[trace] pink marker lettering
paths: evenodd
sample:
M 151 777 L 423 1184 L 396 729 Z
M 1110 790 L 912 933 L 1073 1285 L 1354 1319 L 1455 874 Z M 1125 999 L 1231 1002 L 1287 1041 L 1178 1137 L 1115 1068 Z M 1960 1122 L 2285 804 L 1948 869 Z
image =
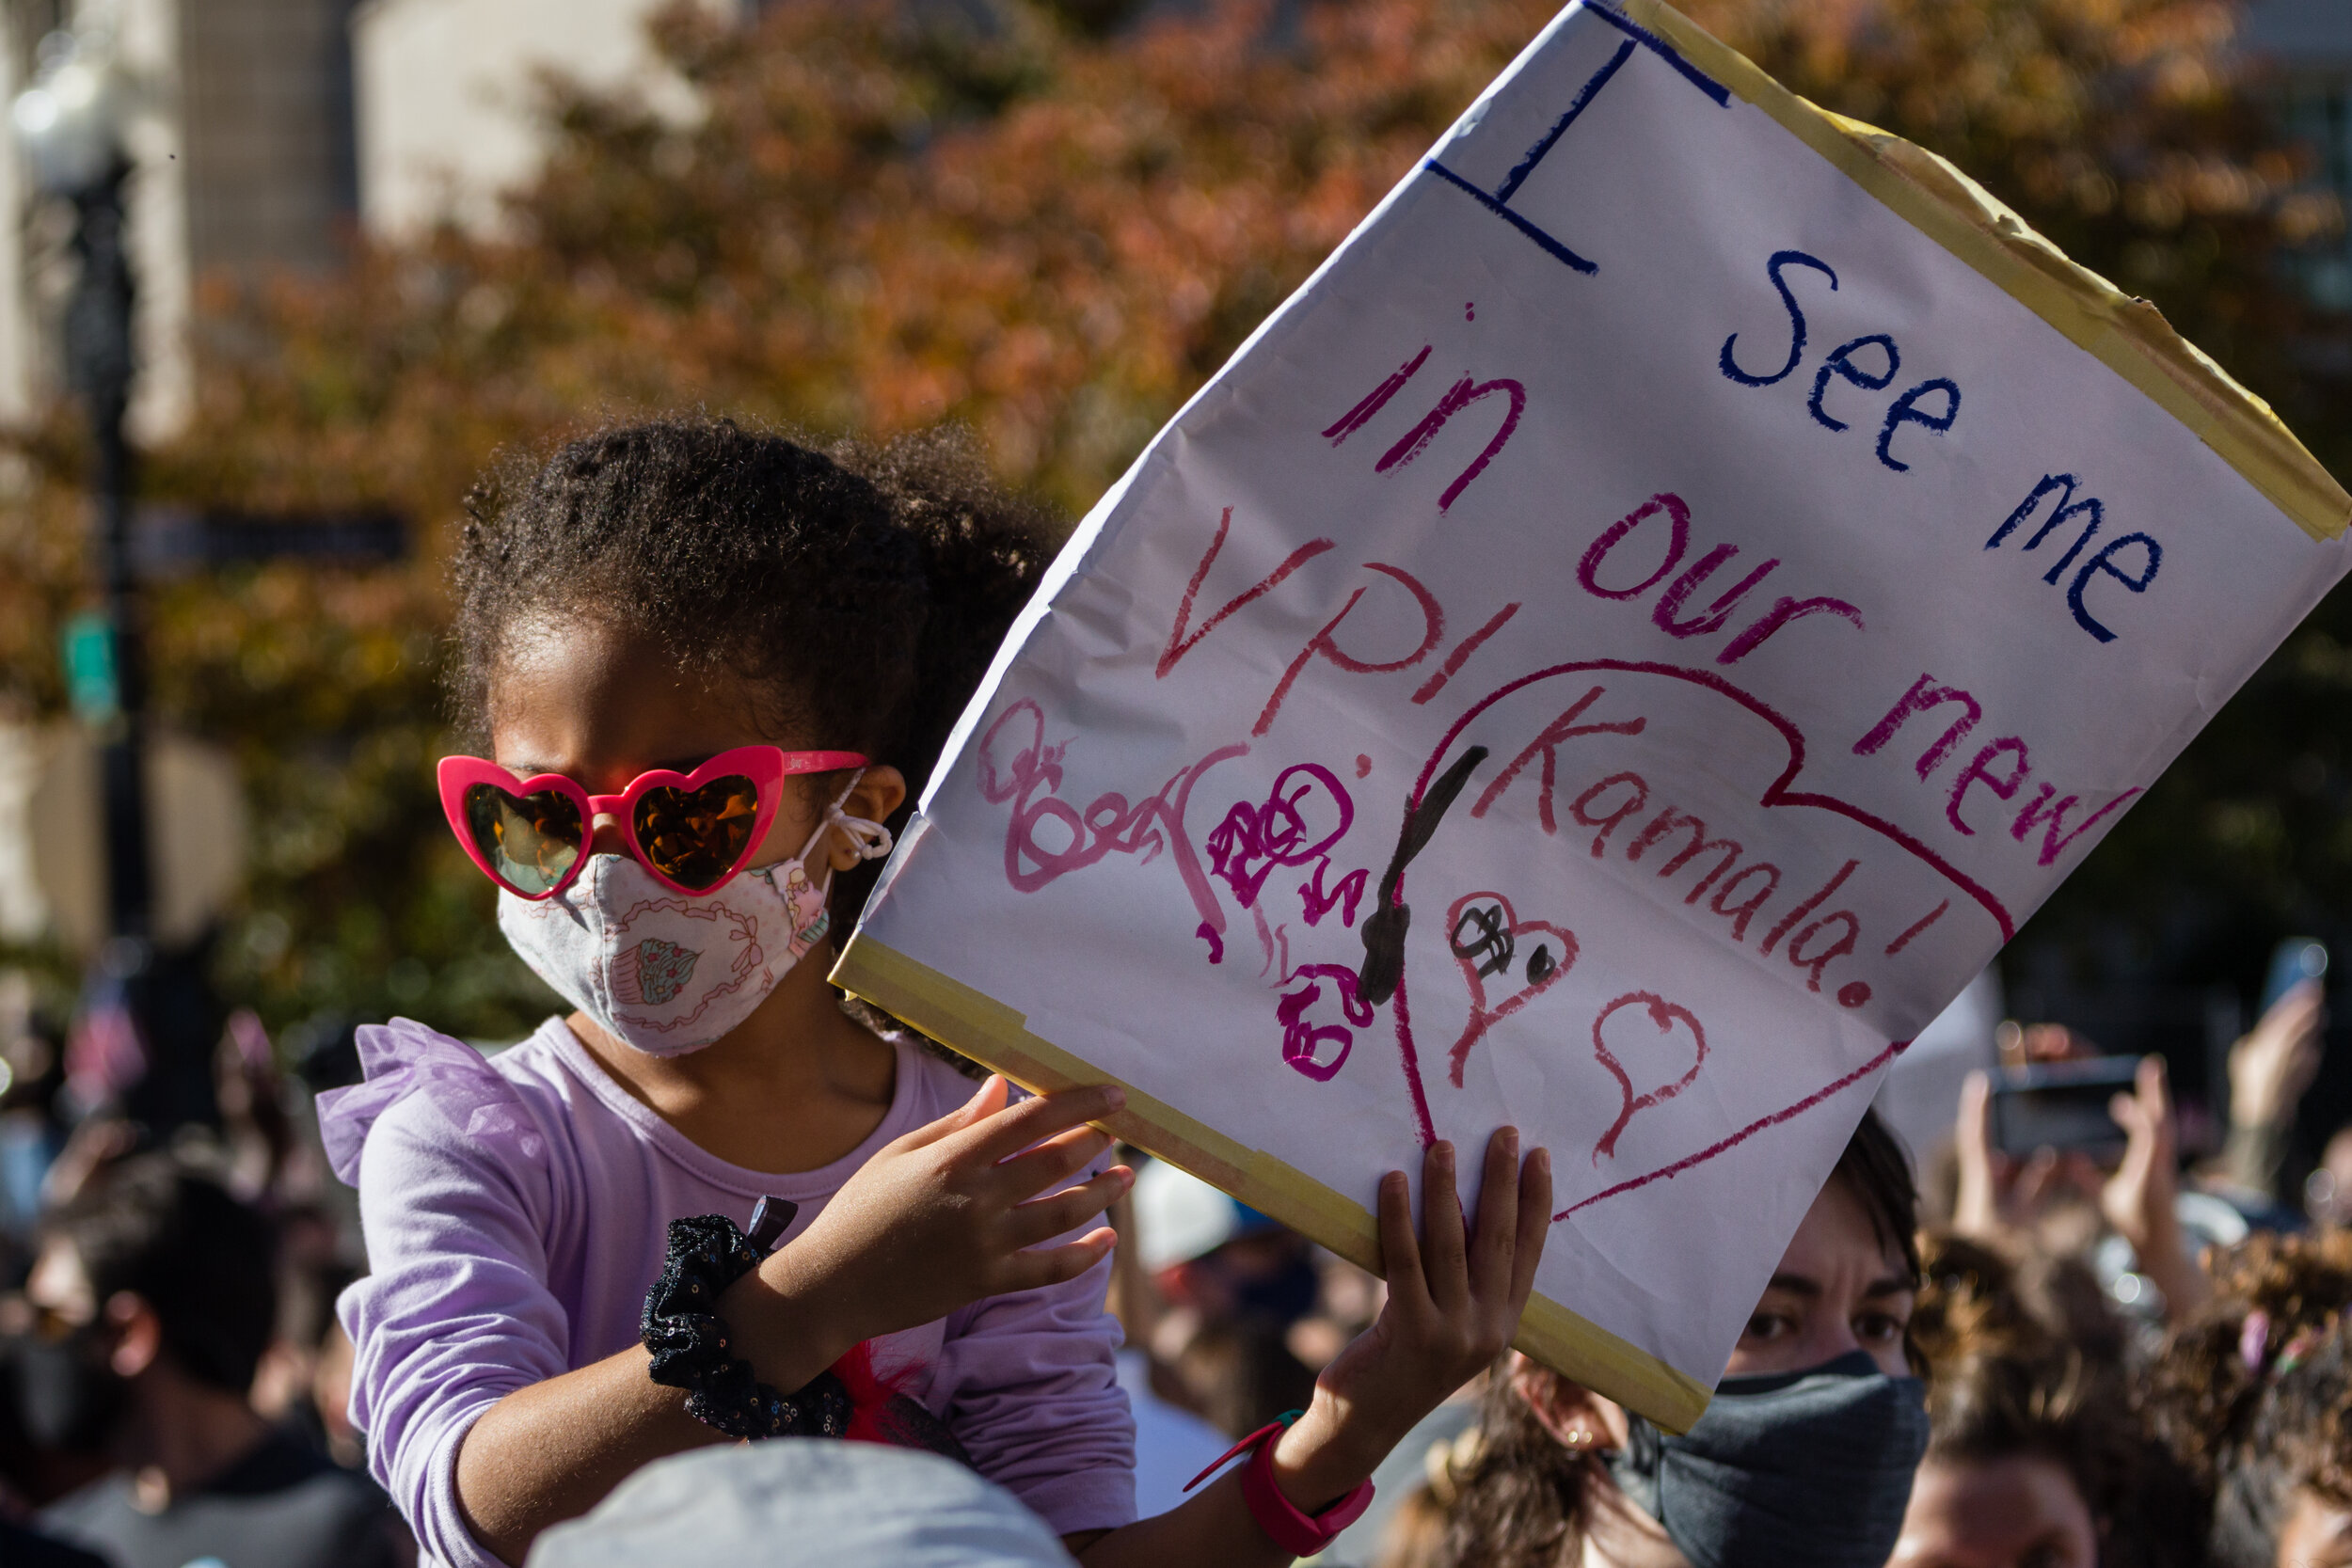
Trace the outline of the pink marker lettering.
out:
M 1269 730 L 1288 692 L 1311 658 L 1320 656 L 1343 671 L 1357 673 L 1391 673 L 1411 667 L 1428 655 L 1444 634 L 1444 611 L 1436 597 L 1411 574 L 1384 562 L 1366 562 L 1366 569 L 1388 576 L 1404 585 L 1414 596 L 1424 622 L 1423 635 L 1410 653 L 1400 658 L 1383 661 L 1361 659 L 1343 651 L 1333 639 L 1333 633 L 1353 612 L 1365 594 L 1366 589 L 1359 587 L 1331 620 L 1311 637 L 1284 672 L 1252 728 L 1253 736 L 1263 736 Z

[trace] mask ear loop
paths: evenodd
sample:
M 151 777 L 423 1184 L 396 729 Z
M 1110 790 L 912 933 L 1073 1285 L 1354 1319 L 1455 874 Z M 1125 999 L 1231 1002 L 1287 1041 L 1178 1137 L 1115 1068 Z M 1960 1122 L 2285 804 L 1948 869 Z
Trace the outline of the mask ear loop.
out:
M 840 808 L 864 777 L 862 768 L 826 808 L 823 817 L 794 861 L 805 869 L 805 862 L 830 831 L 837 828 L 850 839 L 862 863 L 888 855 L 894 847 L 894 836 L 883 824 L 848 815 Z M 829 893 L 834 873 L 828 863 L 826 889 Z M 771 873 L 774 867 L 763 868 Z
M 839 828 L 852 842 L 862 862 L 886 857 L 894 847 L 894 836 L 884 824 L 868 819 L 850 816 L 840 807 L 863 778 L 863 768 L 827 809 L 826 819 L 828 825 Z

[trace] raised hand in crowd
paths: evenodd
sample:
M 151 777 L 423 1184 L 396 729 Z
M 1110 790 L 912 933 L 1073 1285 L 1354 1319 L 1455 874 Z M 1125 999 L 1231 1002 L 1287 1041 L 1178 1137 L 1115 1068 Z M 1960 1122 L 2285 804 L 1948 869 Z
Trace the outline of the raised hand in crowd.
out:
M 2096 1166 L 2081 1152 L 2042 1148 L 2022 1161 L 1995 1148 L 1991 1128 L 1991 1075 L 1979 1070 L 1963 1081 L 1955 1132 L 1955 1150 L 1959 1180 L 1953 1215 L 1953 1229 L 1963 1235 L 1993 1238 L 2031 1226 L 2060 1194 L 2087 1192 L 2097 1185 Z
M 1460 1202 L 1454 1146 L 1438 1141 L 1423 1155 L 1421 1224 L 1414 1225 L 1411 1184 L 1403 1172 L 1390 1172 L 1379 1184 L 1377 1224 L 1389 1291 L 1379 1317 L 1323 1370 L 1306 1412 L 1274 1443 L 1268 1469 L 1275 1486 L 1301 1513 L 1317 1514 L 1356 1492 L 1384 1458 L 1432 1408 L 1495 1360 L 1516 1334 L 1549 1230 L 1552 1188 L 1548 1150 L 1522 1152 L 1516 1129 L 1498 1129 L 1486 1146 L 1473 1213 Z M 1088 1568 L 1194 1561 L 1242 1565 L 1288 1561 L 1295 1549 L 1270 1541 L 1245 1500 L 1244 1463 L 1201 1488 L 1184 1507 L 1117 1530 L 1068 1540 Z
M 2304 980 L 2291 987 L 2267 1008 L 2253 1029 L 2234 1042 L 2228 1054 L 2229 1130 L 2221 1164 L 2222 1181 L 2264 1205 L 2278 1203 L 2280 1172 L 2301 1098 L 2315 1077 L 2323 1055 L 2324 993 L 2317 980 Z
M 2178 1130 L 2161 1057 L 2142 1061 L 2132 1092 L 2115 1095 L 2108 1109 L 2126 1137 L 2122 1159 L 2109 1175 L 2083 1151 L 2042 1148 L 2021 1161 L 1994 1148 L 1991 1124 L 1992 1080 L 1987 1072 L 1971 1073 L 1963 1085 L 1955 1135 L 1959 1180 L 1951 1227 L 1958 1234 L 1994 1240 L 2033 1230 L 2070 1200 L 2095 1199 L 2097 1216 L 2131 1243 L 2142 1272 L 2163 1291 L 2167 1319 L 2173 1322 L 2205 1299 L 2206 1284 L 2178 1218 Z M 2055 1025 L 2009 1033 L 2004 1053 L 2021 1061 L 2043 1061 L 2088 1053 L 2084 1041 Z
M 2096 1164 L 2081 1152 L 2042 1148 L 2021 1162 L 1995 1148 L 1991 1126 L 1991 1077 L 1976 1071 L 1963 1083 L 1954 1139 L 1959 1179 L 1952 1226 L 1961 1234 L 1990 1238 L 2034 1224 L 2053 1201 L 2067 1194 L 2089 1194 L 2100 1184 Z M 2093 1054 L 2090 1042 L 2059 1024 L 2004 1022 L 1995 1036 L 2001 1067 L 2008 1069 Z
M 2109 1113 L 2127 1134 L 2122 1163 L 2099 1190 L 2099 1209 L 2107 1223 L 2132 1245 L 2140 1269 L 2164 1293 L 2167 1321 L 2179 1322 L 2205 1300 L 2211 1288 L 2178 1219 L 2177 1131 L 2163 1058 L 2152 1055 L 2140 1061 L 2133 1091 L 2112 1097 Z

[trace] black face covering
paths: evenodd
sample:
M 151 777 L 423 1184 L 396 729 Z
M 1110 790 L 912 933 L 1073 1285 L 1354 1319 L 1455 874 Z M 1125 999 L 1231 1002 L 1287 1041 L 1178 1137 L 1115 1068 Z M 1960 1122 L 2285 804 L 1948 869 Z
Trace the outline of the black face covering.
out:
M 1866 1353 L 1855 1351 L 1810 1371 L 1724 1379 L 1704 1415 L 1684 1436 L 1669 1436 L 1634 1416 L 1627 1449 L 1610 1458 L 1611 1472 L 1629 1497 L 1655 1518 L 1695 1568 L 1883 1568 L 1898 1539 L 1915 1472 L 1930 1440 L 1924 1386 L 1916 1377 L 1889 1377 Z
M 91 1452 L 104 1447 L 127 1402 L 127 1384 L 105 1364 L 104 1352 L 94 1328 L 85 1327 L 55 1339 L 34 1335 L 16 1336 L 5 1343 L 19 1420 L 26 1438 L 40 1449 Z

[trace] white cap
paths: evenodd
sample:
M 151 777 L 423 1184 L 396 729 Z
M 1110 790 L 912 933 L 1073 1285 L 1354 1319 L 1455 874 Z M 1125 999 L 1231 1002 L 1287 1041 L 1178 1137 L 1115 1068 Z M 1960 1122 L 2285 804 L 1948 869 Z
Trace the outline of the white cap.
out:
M 674 1455 L 639 1469 L 587 1515 L 542 1533 L 528 1559 L 528 1568 L 635 1568 L 687 1560 L 752 1568 L 1075 1568 L 1052 1528 L 1010 1494 L 942 1455 L 876 1444 L 816 1438 L 779 1438 Z
M 1231 1196 L 1164 1161 L 1152 1160 L 1138 1171 L 1134 1191 L 1137 1253 L 1144 1269 L 1152 1273 L 1207 1255 L 1243 1231 L 1243 1212 Z

